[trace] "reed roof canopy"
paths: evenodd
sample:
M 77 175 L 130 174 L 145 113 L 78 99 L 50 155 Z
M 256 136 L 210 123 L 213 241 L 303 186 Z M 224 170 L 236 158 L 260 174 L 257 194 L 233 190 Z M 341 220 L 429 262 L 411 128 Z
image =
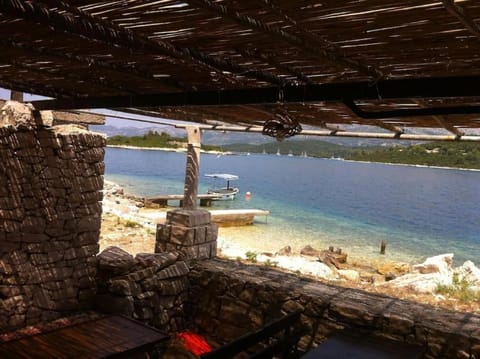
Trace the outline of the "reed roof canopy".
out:
M 349 1 L 327 0 L 162 0 L 158 1 L 128 0 L 106 1 L 0 0 L 0 87 L 47 96 L 53 100 L 35 101 L 36 109 L 60 110 L 108 108 L 134 113 L 205 124 L 225 124 L 262 127 L 275 136 L 282 131 L 285 136 L 295 134 L 305 125 L 336 131 L 347 125 L 371 125 L 388 133 L 401 134 L 409 127 L 443 128 L 459 138 L 471 129 L 480 128 L 480 2 L 473 0 L 361 0 Z

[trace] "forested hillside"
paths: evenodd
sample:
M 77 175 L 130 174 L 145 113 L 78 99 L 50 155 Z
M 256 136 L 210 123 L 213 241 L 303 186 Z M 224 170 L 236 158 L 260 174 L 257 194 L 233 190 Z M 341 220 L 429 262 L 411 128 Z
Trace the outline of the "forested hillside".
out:
M 321 141 L 309 140 L 307 141 L 287 141 L 279 143 L 275 142 L 259 145 L 238 144 L 223 146 L 222 148 L 229 151 L 259 153 L 275 153 L 299 155 L 306 154 L 310 157 L 335 158 L 341 158 L 349 160 L 395 163 L 449 167 L 469 168 L 480 169 L 480 143 L 456 142 L 434 142 L 417 145 L 409 146 L 375 147 L 349 147 L 337 145 Z

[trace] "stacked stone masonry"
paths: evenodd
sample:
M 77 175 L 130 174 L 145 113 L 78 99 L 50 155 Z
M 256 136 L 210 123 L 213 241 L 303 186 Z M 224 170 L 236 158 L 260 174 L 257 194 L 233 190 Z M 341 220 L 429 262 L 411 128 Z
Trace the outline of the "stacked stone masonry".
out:
M 255 266 L 248 266 L 232 261 L 224 261 L 217 259 L 197 262 L 190 272 L 190 300 L 187 304 L 187 319 L 201 332 L 220 343 L 225 343 L 250 331 L 256 330 L 270 321 L 297 310 L 301 311 L 302 325 L 306 327 L 307 333 L 300 342 L 301 349 L 306 350 L 313 347 L 335 332 L 347 328 L 353 328 L 396 340 L 415 343 L 426 346 L 426 358 L 480 358 L 480 316 L 469 313 L 459 313 L 358 290 L 327 285 L 270 268 Z
M 0 332 L 54 319 L 72 311 L 90 306 L 95 292 L 96 261 L 95 256 L 98 252 L 98 241 L 101 221 L 105 139 L 101 136 L 73 126 L 46 127 L 42 125 L 28 106 L 7 102 L 0 114 Z
M 166 224 L 158 224 L 157 229 L 155 251 L 157 253 L 176 251 L 181 252 L 183 259 L 201 259 L 212 258 L 216 256 L 217 244 L 218 228 L 216 224 L 211 222 L 211 215 L 209 211 L 203 210 L 187 210 L 180 209 L 167 212 Z
M 98 255 L 98 277 L 99 289 L 95 302 L 97 310 L 108 313 L 120 313 L 156 327 L 167 333 L 173 333 L 184 328 L 184 304 L 187 299 L 189 283 L 188 278 L 189 268 L 185 262 L 179 259 L 179 254 L 173 253 L 147 254 L 137 254 L 135 258 L 128 253 L 117 247 L 108 247 Z

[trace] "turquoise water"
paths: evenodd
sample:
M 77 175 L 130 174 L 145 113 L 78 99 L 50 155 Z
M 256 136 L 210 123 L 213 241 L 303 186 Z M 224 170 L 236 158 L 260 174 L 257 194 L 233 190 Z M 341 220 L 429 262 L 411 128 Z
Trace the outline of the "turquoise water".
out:
M 453 252 L 457 263 L 469 259 L 477 262 L 480 255 L 480 172 L 447 169 L 425 168 L 321 159 L 269 155 L 225 156 L 202 154 L 200 168 L 201 176 L 207 173 L 218 172 L 234 173 L 241 178 L 234 184 L 240 188 L 240 196 L 234 201 L 216 202 L 213 209 L 236 208 L 249 208 L 268 209 L 271 213 L 266 224 L 264 218 L 257 218 L 255 226 L 223 229 L 220 234 L 261 250 L 270 249 L 275 250 L 289 244 L 297 250 L 307 244 L 317 248 L 325 248 L 332 245 L 341 247 L 353 257 L 380 258 L 378 252 L 381 240 L 387 240 L 387 256 L 381 258 L 415 262 L 432 255 Z M 108 148 L 106 154 L 106 179 L 119 183 L 130 193 L 146 195 L 182 193 L 186 158 L 185 153 Z M 200 193 L 204 193 L 212 182 L 207 178 L 201 178 Z M 243 195 L 248 191 L 252 193 L 251 201 L 247 201 Z

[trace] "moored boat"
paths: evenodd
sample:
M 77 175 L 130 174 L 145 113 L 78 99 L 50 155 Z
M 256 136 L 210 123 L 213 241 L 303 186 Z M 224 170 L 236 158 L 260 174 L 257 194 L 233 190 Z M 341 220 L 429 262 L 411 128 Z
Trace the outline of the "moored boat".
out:
M 213 186 L 207 190 L 207 194 L 216 194 L 220 196 L 217 200 L 234 200 L 239 190 L 237 187 L 231 187 L 229 181 L 238 180 L 238 176 L 230 174 L 221 173 L 215 174 L 207 174 L 204 176 L 208 177 L 213 178 Z M 216 187 L 216 179 L 221 179 L 226 181 L 227 183 L 226 187 Z

